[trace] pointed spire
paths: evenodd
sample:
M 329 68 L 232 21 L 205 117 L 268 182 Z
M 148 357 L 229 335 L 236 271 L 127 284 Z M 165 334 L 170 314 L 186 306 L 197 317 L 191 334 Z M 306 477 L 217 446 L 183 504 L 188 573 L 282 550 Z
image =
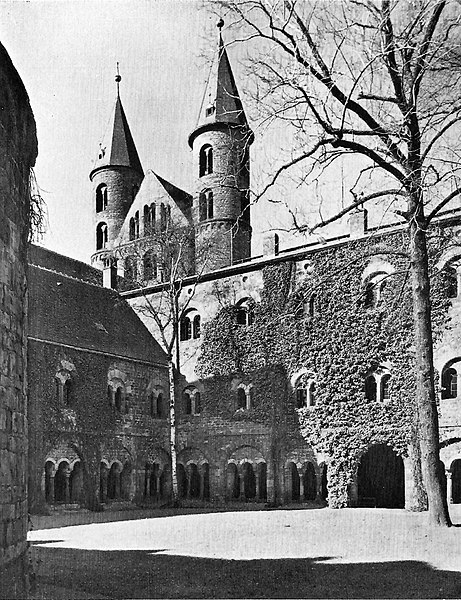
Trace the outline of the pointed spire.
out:
M 246 118 L 222 36 L 223 19 L 220 19 L 217 24 L 219 31 L 218 51 L 212 64 L 201 105 L 196 127 L 189 137 L 189 144 L 192 145 L 194 139 L 201 128 L 216 124 L 238 125 L 248 127 Z
M 90 177 L 94 171 L 102 167 L 115 166 L 120 166 L 129 167 L 143 174 L 141 163 L 137 151 L 128 123 L 120 97 L 120 87 L 121 77 L 119 71 L 119 64 L 117 61 L 117 73 L 115 80 L 117 87 L 117 97 L 109 131 L 104 140 L 100 145 L 99 155 L 97 159 Z

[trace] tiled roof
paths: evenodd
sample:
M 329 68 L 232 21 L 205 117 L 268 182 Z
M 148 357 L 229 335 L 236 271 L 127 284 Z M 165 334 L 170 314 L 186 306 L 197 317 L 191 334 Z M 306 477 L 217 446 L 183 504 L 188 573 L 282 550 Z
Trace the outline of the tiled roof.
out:
M 29 272 L 29 336 L 38 339 L 138 360 L 166 364 L 165 354 L 131 307 L 117 292 L 88 283 L 42 267 L 30 265 Z
M 101 146 L 100 153 L 93 170 L 109 166 L 117 166 L 130 167 L 143 175 L 143 172 L 141 164 L 122 104 L 119 96 L 117 96 L 111 127 L 106 138 Z

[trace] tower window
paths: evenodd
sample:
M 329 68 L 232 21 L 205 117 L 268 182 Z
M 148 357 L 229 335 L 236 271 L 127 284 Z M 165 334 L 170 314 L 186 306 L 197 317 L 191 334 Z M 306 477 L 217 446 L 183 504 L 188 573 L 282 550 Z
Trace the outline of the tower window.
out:
M 249 304 L 249 298 L 241 300 L 236 307 L 236 321 L 238 325 L 243 325 L 248 326 L 253 324 L 254 318 L 254 314 L 252 308 Z
M 215 110 L 215 109 L 214 105 L 210 104 L 212 105 L 207 106 L 205 111 L 206 117 L 208 117 L 214 114 Z
M 201 177 L 205 175 L 211 174 L 213 171 L 213 151 L 212 146 L 208 144 L 203 146 L 200 150 L 199 157 L 199 176 Z
M 377 399 L 377 385 L 376 380 L 374 375 L 370 375 L 365 378 L 365 395 L 368 401 L 375 402 Z
M 390 400 L 390 396 L 389 383 L 391 378 L 391 374 L 385 373 L 381 378 L 381 401 L 384 402 Z
M 106 249 L 108 240 L 108 231 L 107 224 L 102 222 L 97 225 L 96 234 L 96 250 Z
M 212 190 L 206 190 L 201 192 L 199 198 L 199 220 L 202 221 L 213 218 L 214 209 L 213 204 L 213 194 Z
M 245 391 L 246 390 L 241 387 L 237 389 L 237 409 L 246 409 L 247 407 L 247 396 Z
M 180 324 L 180 341 L 186 341 L 192 338 L 192 324 L 190 318 L 186 315 L 181 319 Z
M 107 187 L 105 184 L 101 184 L 97 187 L 96 192 L 96 212 L 100 212 L 106 209 L 107 207 Z
M 143 211 L 144 235 L 148 235 L 152 233 L 154 229 L 155 221 L 155 207 L 156 209 L 154 202 L 150 206 L 145 204 Z
M 196 339 L 200 337 L 201 329 L 201 320 L 200 315 L 196 315 L 193 319 L 193 338 Z

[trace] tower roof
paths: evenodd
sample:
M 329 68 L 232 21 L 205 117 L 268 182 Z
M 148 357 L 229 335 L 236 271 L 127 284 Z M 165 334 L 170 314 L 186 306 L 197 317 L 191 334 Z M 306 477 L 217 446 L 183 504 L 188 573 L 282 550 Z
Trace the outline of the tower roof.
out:
M 222 20 L 217 24 L 220 30 L 218 50 L 212 64 L 201 105 L 196 127 L 189 137 L 189 144 L 192 145 L 194 139 L 203 128 L 207 129 L 215 125 L 234 125 L 248 127 L 247 121 L 238 91 L 228 56 L 221 34 Z
M 99 155 L 96 161 L 92 172 L 103 167 L 116 166 L 130 167 L 143 175 L 142 167 L 119 94 L 118 85 L 121 77 L 118 74 L 116 78 L 117 86 L 117 97 L 111 121 L 111 125 L 105 138 L 101 145 Z

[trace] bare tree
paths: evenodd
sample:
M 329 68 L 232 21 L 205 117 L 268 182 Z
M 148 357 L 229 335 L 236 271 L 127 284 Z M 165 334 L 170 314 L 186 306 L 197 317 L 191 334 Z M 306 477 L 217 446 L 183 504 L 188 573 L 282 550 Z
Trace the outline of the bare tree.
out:
M 193 226 L 184 219 L 172 218 L 171 213 L 165 209 L 164 217 L 157 223 L 150 214 L 145 216 L 144 229 L 145 236 L 119 249 L 120 257 L 124 259 L 125 268 L 123 286 L 127 289 L 139 289 L 139 301 L 132 304 L 133 308 L 144 318 L 154 324 L 153 334 L 165 352 L 168 365 L 169 395 L 169 441 L 171 461 L 172 497 L 175 504 L 179 503 L 177 471 L 177 422 L 175 401 L 178 394 L 177 383 L 181 376 L 180 352 L 179 345 L 182 329 L 188 322 L 185 318 L 195 295 L 201 275 L 207 268 L 208 245 L 206 243 L 199 248 L 195 248 L 194 237 L 195 231 Z M 203 265 L 199 273 L 194 272 L 198 254 L 202 259 L 199 263 Z M 201 324 L 189 323 L 190 327 L 198 328 Z
M 248 94 L 257 107 L 260 127 L 281 123 L 293 131 L 291 155 L 278 163 L 254 197 L 269 196 L 290 171 L 304 182 L 316 181 L 332 172 L 338 162 L 353 155 L 355 172 L 348 202 L 333 211 L 327 205 L 313 222 L 294 221 L 295 228 L 311 232 L 330 224 L 367 203 L 379 203 L 381 212 L 392 211 L 407 223 L 409 239 L 409 260 L 411 277 L 416 364 L 418 425 L 424 480 L 428 496 L 430 524 L 451 525 L 439 470 L 438 421 L 433 362 L 433 349 L 426 235 L 431 223 L 461 192 L 459 149 L 456 145 L 460 134 L 461 106 L 458 91 L 461 74 L 460 30 L 461 4 L 455 0 L 351 0 L 339 2 L 300 0 L 217 0 L 219 13 L 230 15 L 237 41 L 247 43 L 251 53 L 249 60 L 254 84 L 249 80 Z

